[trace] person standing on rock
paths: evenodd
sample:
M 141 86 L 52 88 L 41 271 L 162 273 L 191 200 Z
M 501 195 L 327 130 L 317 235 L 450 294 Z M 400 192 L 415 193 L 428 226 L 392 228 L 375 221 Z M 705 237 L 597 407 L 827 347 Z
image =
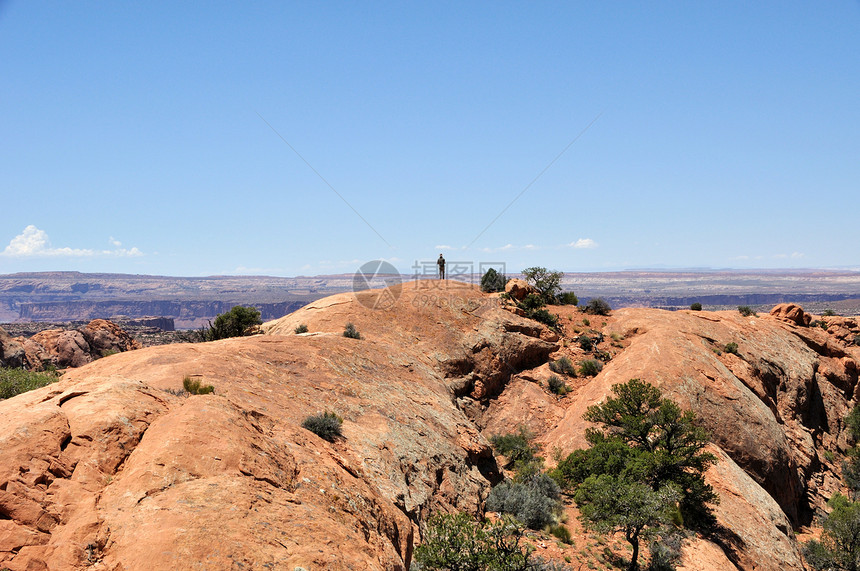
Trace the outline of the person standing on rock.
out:
M 446 261 L 441 253 L 438 260 L 437 259 L 437 264 L 438 268 L 439 278 L 443 280 L 445 279 L 445 267 Z

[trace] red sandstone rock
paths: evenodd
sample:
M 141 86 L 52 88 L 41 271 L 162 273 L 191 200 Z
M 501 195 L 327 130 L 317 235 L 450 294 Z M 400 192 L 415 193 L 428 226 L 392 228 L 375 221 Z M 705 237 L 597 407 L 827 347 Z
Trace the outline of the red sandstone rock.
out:
M 0 568 L 92 570 L 278 568 L 386 570 L 405 569 L 420 538 L 420 525 L 432 512 L 479 511 L 498 470 L 486 437 L 525 425 L 536 433 L 550 464 L 554 447 L 566 452 L 584 445 L 582 412 L 609 395 L 612 384 L 638 377 L 653 383 L 684 408 L 693 409 L 711 433 L 719 462 L 706 475 L 722 499 L 714 514 L 736 540 L 717 544 L 696 537 L 685 542 L 683 569 L 725 569 L 728 561 L 743 570 L 802 570 L 792 525 L 808 524 L 839 485 L 837 467 L 823 460 L 825 450 L 845 450 L 847 430 L 841 420 L 853 404 L 860 351 L 817 327 L 815 331 L 766 317 L 745 320 L 735 312 L 671 312 L 643 309 L 617 309 L 600 332 L 623 337 L 623 346 L 595 379 L 568 378 L 572 393 L 559 399 L 534 382 L 546 380 L 549 355 L 587 356 L 567 337 L 561 345 L 541 339 L 543 326 L 500 309 L 499 300 L 453 282 L 418 282 L 387 290 L 332 296 L 262 327 L 266 335 L 206 343 L 155 347 L 119 354 L 67 372 L 59 383 L 0 402 L 0 515 Z M 330 444 L 300 426 L 304 417 L 329 410 L 344 417 L 343 438 Z M 172 394 L 190 374 L 215 387 L 213 395 L 183 397 Z M 362 340 L 343 338 L 345 323 L 353 322 Z M 717 351 L 730 341 L 738 344 L 738 356 Z M 575 308 L 557 308 L 566 324 L 576 313 Z M 294 335 L 298 324 L 308 325 L 309 334 Z
M 770 312 L 770 315 L 795 324 L 801 326 L 808 326 L 811 321 L 811 316 L 805 313 L 800 305 L 786 303 L 776 305 Z
M 505 290 L 514 300 L 520 301 L 530 294 L 537 293 L 538 290 L 524 280 L 517 278 L 512 278 L 506 283 Z

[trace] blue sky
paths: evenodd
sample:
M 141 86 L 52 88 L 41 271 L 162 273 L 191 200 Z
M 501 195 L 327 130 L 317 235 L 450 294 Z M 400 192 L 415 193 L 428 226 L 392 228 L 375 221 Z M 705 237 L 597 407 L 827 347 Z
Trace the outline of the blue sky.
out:
M 242 274 L 307 275 L 354 272 L 364 261 L 383 258 L 408 273 L 416 261 L 433 260 L 441 252 L 454 261 L 505 262 L 510 272 L 536 265 L 567 271 L 605 271 L 632 268 L 860 268 L 860 2 L 252 2 L 53 2 L 0 0 L 0 272 L 65 270 L 182 275 Z

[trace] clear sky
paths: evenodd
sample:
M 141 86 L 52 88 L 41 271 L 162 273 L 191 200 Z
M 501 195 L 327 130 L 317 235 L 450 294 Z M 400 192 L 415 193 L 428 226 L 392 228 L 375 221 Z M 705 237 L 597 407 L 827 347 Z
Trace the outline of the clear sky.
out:
M 363 262 L 384 257 L 404 272 L 443 253 L 449 261 L 505 262 L 510 273 L 535 265 L 571 272 L 638 268 L 860 268 L 860 1 L 572 2 L 58 2 L 0 0 L 0 272 L 68 270 L 196 276 L 218 274 L 310 275 L 353 272 Z

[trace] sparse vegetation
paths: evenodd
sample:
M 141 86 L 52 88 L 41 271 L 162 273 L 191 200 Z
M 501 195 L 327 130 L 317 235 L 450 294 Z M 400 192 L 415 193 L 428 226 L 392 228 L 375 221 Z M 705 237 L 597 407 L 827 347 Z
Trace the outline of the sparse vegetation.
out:
M 333 412 L 326 411 L 318 414 L 306 417 L 302 423 L 302 427 L 312 432 L 323 439 L 332 442 L 337 438 L 343 436 L 341 431 L 343 420 L 340 416 Z
M 738 311 L 741 315 L 745 317 L 755 316 L 758 314 L 749 306 L 738 306 Z
M 346 323 L 344 331 L 342 336 L 353 339 L 361 339 L 361 334 L 356 330 L 355 326 L 351 323 Z
M 738 347 L 737 343 L 733 342 L 729 342 L 724 346 L 723 350 L 725 353 L 729 353 L 733 354 L 738 355 Z
M 489 293 L 504 291 L 507 280 L 504 274 L 501 274 L 493 268 L 489 268 L 481 279 L 481 287 L 482 291 Z
M 859 346 L 860 346 L 860 335 L 855 335 L 853 339 L 853 341 L 854 345 Z
M 525 316 L 545 324 L 553 328 L 557 327 L 558 323 L 558 316 L 545 309 L 546 304 L 543 298 L 537 294 L 529 294 L 521 301 L 516 305 L 525 312 Z
M 0 368 L 0 400 L 7 399 L 26 392 L 49 385 L 57 381 L 58 377 L 55 373 L 47 372 L 33 372 L 22 369 L 8 368 Z
M 308 332 L 308 328 L 306 324 L 299 324 L 293 331 L 297 334 L 301 334 L 306 333 Z
M 547 385 L 550 391 L 555 394 L 562 396 L 568 393 L 569 389 L 566 383 L 559 377 L 555 375 L 551 375 L 547 381 Z
M 201 379 L 189 376 L 185 376 L 183 380 L 183 388 L 188 394 L 195 395 L 203 395 L 213 393 L 215 387 L 211 385 L 202 385 Z
M 831 512 L 822 519 L 822 531 L 820 540 L 810 540 L 803 545 L 803 554 L 808 564 L 820 571 L 840 570 L 847 571 L 857 571 L 860 567 L 860 518 L 860 502 L 852 501 L 837 492 L 828 502 Z
M 601 298 L 592 298 L 588 303 L 585 308 L 585 312 L 589 314 L 596 315 L 606 316 L 610 314 L 611 309 L 610 305 L 606 301 Z
M 560 282 L 563 274 L 557 271 L 549 271 L 545 268 L 541 267 L 531 267 L 523 270 L 522 273 L 528 283 L 534 287 L 545 304 L 555 304 L 561 292 Z
M 822 316 L 832 317 L 837 315 L 835 311 L 832 309 L 827 309 L 823 311 Z
M 563 356 L 556 360 L 549 362 L 549 367 L 552 372 L 576 377 L 576 371 L 575 367 L 569 358 L 565 356 Z
M 243 336 L 252 334 L 256 326 L 261 325 L 260 313 L 255 307 L 234 306 L 230 311 L 217 316 L 214 323 L 210 322 L 208 329 L 204 328 L 200 332 L 203 341 L 212 341 L 226 338 Z
M 580 363 L 580 367 L 579 372 L 582 376 L 591 377 L 595 376 L 602 371 L 603 365 L 600 361 L 593 359 L 586 359 Z
M 587 318 L 583 318 L 582 321 L 583 325 L 587 327 L 591 326 L 590 325 L 590 320 Z
M 695 302 L 691 304 L 690 309 L 694 311 L 701 311 L 702 309 L 702 304 L 698 302 Z

